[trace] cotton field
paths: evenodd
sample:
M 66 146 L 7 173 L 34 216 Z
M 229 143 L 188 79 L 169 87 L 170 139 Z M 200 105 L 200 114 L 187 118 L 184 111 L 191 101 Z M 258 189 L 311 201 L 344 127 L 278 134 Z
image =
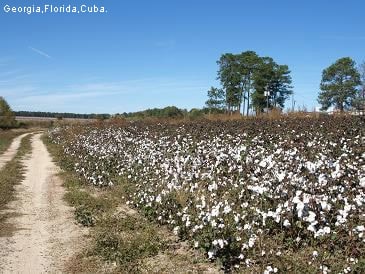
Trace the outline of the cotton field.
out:
M 67 158 L 72 161 L 73 169 L 83 177 L 87 183 L 102 187 L 111 187 L 122 182 L 128 186 L 127 197 L 129 206 L 138 208 L 149 217 L 169 226 L 181 239 L 188 240 L 193 248 L 202 249 L 211 260 L 219 260 L 227 270 L 268 273 L 313 271 L 319 273 L 343 273 L 360 272 L 365 269 L 365 150 L 364 119 L 360 117 L 324 117 L 318 118 L 255 119 L 229 122 L 208 121 L 177 123 L 161 123 L 131 122 L 121 126 L 111 124 L 90 126 L 57 127 L 49 133 L 53 142 L 61 145 Z

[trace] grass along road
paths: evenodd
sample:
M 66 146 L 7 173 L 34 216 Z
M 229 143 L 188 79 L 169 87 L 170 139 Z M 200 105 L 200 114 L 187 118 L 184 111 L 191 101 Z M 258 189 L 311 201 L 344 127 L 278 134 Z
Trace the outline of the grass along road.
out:
M 28 135 L 21 139 L 19 148 L 14 158 L 6 163 L 0 171 L 0 237 L 11 234 L 14 229 L 11 224 L 5 223 L 10 214 L 4 210 L 9 202 L 13 200 L 15 195 L 15 186 L 21 182 L 24 178 L 24 166 L 22 160 L 31 150 L 30 137 L 32 136 Z
M 0 142 L 1 146 L 0 147 L 2 150 L 9 145 L 10 141 L 11 142 L 10 146 L 7 149 L 4 153 L 0 155 L 0 169 L 9 161 L 16 155 L 22 139 L 30 133 L 26 133 L 18 136 L 14 138 L 12 142 L 11 141 L 15 133 L 7 132 L 9 133 L 4 133 L 5 136 L 0 136 L 3 137 Z
M 15 138 L 17 135 L 17 133 L 13 131 L 8 131 L 0 130 L 0 155 L 9 147 L 14 137 Z

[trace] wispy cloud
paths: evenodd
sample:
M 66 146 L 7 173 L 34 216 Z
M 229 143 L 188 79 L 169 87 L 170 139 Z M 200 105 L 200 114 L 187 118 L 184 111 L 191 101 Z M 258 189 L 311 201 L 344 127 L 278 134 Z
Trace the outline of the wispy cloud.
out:
M 11 87 L 7 86 L 0 85 L 0 95 L 3 96 L 13 98 L 13 99 L 24 98 L 28 96 L 37 92 L 37 88 L 33 86 L 29 85 L 10 86 Z
M 42 56 L 47 57 L 45 58 L 51 59 L 51 56 L 46 53 L 45 52 L 40 50 L 33 47 L 29 47 L 29 49 L 37 53 Z
M 12 100 L 15 109 L 21 109 L 49 111 L 94 112 L 120 112 L 153 107 L 160 107 L 170 105 L 174 105 L 190 107 L 184 103 L 187 98 L 199 96 L 200 93 L 204 93 L 207 88 L 206 84 L 198 79 L 194 80 L 163 78 L 144 78 L 120 81 L 87 81 L 83 80 L 72 84 L 60 84 L 56 89 L 46 86 L 39 85 L 30 86 L 26 89 L 19 86 L 12 89 L 6 92 Z M 6 91 L 0 86 L 0 91 Z M 137 96 L 140 99 L 136 100 Z
M 20 79 L 21 80 L 26 79 L 31 77 L 31 74 L 27 74 L 22 71 L 18 70 L 13 70 L 2 72 L 0 69 L 0 84 L 5 84 L 18 83 Z

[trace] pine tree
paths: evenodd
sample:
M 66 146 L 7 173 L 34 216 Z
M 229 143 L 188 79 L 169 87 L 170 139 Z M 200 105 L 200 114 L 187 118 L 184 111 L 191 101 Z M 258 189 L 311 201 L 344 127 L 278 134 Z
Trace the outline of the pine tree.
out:
M 361 83 L 360 79 L 360 75 L 355 66 L 355 61 L 348 57 L 345 57 L 338 60 L 333 64 L 324 70 L 322 74 L 322 80 L 319 88 L 323 91 L 319 93 L 318 101 L 322 106 L 321 110 L 326 110 L 333 105 L 337 110 L 342 111 L 353 105 L 353 103 L 357 96 L 358 92 L 358 87 Z

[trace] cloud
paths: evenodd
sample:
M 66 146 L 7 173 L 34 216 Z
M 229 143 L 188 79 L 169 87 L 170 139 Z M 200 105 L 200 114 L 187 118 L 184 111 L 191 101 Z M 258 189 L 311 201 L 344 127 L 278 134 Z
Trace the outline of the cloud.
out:
M 90 112 L 114 112 L 131 111 L 144 108 L 153 107 L 160 107 L 170 105 L 177 105 L 181 107 L 190 107 L 188 101 L 192 98 L 204 96 L 208 85 L 200 80 L 175 79 L 167 78 L 144 78 L 120 81 L 88 81 L 82 80 L 71 84 L 58 85 L 58 88 L 44 87 L 37 85 L 27 89 L 19 87 L 6 91 L 10 95 L 15 109 L 20 109 L 50 111 Z
M 45 58 L 51 59 L 51 56 L 46 53 L 45 52 L 35 48 L 31 47 L 29 47 L 29 49 L 37 53 L 42 56 L 47 57 Z

